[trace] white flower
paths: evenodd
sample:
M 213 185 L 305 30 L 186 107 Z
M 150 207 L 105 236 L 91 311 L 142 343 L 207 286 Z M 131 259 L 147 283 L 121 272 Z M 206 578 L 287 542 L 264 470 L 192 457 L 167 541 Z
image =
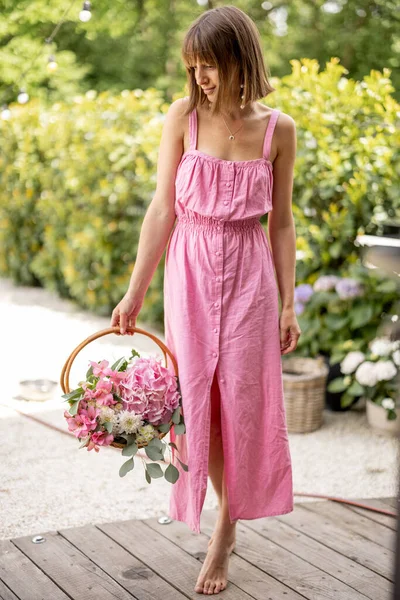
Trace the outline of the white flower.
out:
M 360 351 L 353 351 L 349 353 L 345 357 L 340 364 L 340 369 L 343 374 L 349 374 L 353 373 L 360 364 L 364 361 L 365 357 L 364 353 Z
M 375 370 L 377 375 L 378 381 L 387 381 L 392 379 L 396 376 L 397 372 L 396 367 L 392 361 L 388 360 L 382 360 L 375 363 Z
M 393 344 L 389 339 L 385 338 L 377 338 L 370 343 L 370 349 L 372 353 L 378 356 L 384 357 L 389 356 L 394 349 Z
M 154 427 L 150 424 L 147 424 L 140 427 L 139 427 L 137 436 L 136 437 L 136 441 L 139 445 L 139 443 L 148 442 L 152 439 L 158 435 L 158 434 Z
M 394 362 L 397 366 L 400 366 L 400 350 L 395 350 L 393 353 L 392 358 Z
M 99 416 L 99 422 L 102 424 L 109 422 L 113 423 L 116 421 L 116 417 L 115 413 L 113 409 L 109 407 L 102 407 Z
M 370 361 L 366 361 L 360 364 L 355 373 L 355 377 L 358 382 L 361 385 L 372 387 L 376 385 L 378 381 L 377 373 L 375 367 L 376 363 Z
M 142 416 L 131 411 L 121 411 L 119 414 L 119 433 L 127 433 L 129 434 L 136 433 L 143 423 Z
M 382 407 L 389 410 L 395 408 L 395 403 L 393 399 L 388 397 L 382 400 Z

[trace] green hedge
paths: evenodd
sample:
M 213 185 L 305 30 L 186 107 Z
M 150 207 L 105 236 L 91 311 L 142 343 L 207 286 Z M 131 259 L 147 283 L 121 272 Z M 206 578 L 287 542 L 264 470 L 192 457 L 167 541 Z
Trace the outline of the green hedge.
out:
M 157 159 L 163 120 L 169 107 L 156 89 L 125 91 L 117 96 L 90 92 L 67 103 L 58 103 L 49 108 L 34 100 L 23 106 L 11 105 L 12 119 L 0 122 L 1 147 L 0 152 L 0 273 L 19 283 L 43 286 L 75 300 L 80 306 L 108 316 L 126 291 L 135 260 L 140 229 L 145 211 L 155 192 Z M 346 275 L 348 267 L 359 260 L 359 250 L 353 243 L 357 233 L 379 233 L 382 219 L 398 215 L 400 202 L 398 173 L 400 131 L 399 124 L 400 105 L 393 99 L 389 70 L 373 71 L 359 83 L 344 77 L 345 69 L 333 58 L 322 73 L 316 60 L 292 61 L 292 73 L 281 80 L 272 79 L 276 92 L 265 100 L 267 104 L 291 115 L 296 122 L 298 141 L 293 198 L 298 244 L 297 282 L 312 282 L 321 274 L 334 272 Z M 161 324 L 163 316 L 162 285 L 164 254 L 146 296 L 141 317 Z

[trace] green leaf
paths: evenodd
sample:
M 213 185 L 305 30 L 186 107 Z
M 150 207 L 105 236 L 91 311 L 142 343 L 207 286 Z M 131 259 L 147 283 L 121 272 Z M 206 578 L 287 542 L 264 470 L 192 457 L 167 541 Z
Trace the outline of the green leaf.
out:
M 184 423 L 180 423 L 178 424 L 174 424 L 174 430 L 176 435 L 184 434 L 186 430 Z
M 92 364 L 86 373 L 86 379 L 89 379 L 90 376 L 93 375 L 93 367 Z
M 111 369 L 115 371 L 125 370 L 123 369 L 125 369 L 127 365 L 127 360 L 124 358 L 126 357 L 122 357 L 116 361 L 112 366 Z
M 74 400 L 81 397 L 83 395 L 84 391 L 82 387 L 80 387 L 72 391 L 67 394 L 63 394 L 62 397 L 63 399 L 64 397 L 66 401 L 73 400 Z
M 144 446 L 144 448 L 145 452 L 150 459 L 155 461 L 162 460 L 163 460 L 163 455 L 161 451 L 157 448 L 158 447 L 146 445 L 148 446 Z
M 81 400 L 77 400 L 77 401 L 73 403 L 70 407 L 68 412 L 69 412 L 71 416 L 75 416 L 77 414 L 80 401 Z
M 155 463 L 150 463 L 146 465 L 146 469 L 149 474 L 152 478 L 156 478 L 163 477 L 164 474 L 159 464 Z
M 355 379 L 346 392 L 352 396 L 361 396 L 364 392 L 364 387 L 359 384 Z
M 395 280 L 389 279 L 384 281 L 383 281 L 376 287 L 376 291 L 382 293 L 392 293 L 397 291 L 397 283 Z
M 145 474 L 146 480 L 150 485 L 151 481 L 151 478 L 147 470 L 148 469 L 145 469 Z
M 121 454 L 124 456 L 133 456 L 137 453 L 138 449 L 138 447 L 136 443 L 133 443 L 128 445 L 123 448 Z
M 340 399 L 340 404 L 342 408 L 345 408 L 353 404 L 354 400 L 354 396 L 352 396 L 346 392 L 346 393 L 343 394 Z
M 111 422 L 107 422 L 103 423 L 104 428 L 106 429 L 108 433 L 112 433 L 113 425 Z
M 329 383 L 327 387 L 328 391 L 333 393 L 340 392 L 346 390 L 348 386 L 344 382 L 344 377 L 339 377 L 341 378 L 336 378 Z
M 338 331 L 343 328 L 348 324 L 349 318 L 347 315 L 343 317 L 344 316 L 338 315 L 328 314 L 325 319 L 326 325 L 327 327 L 333 331 Z
M 175 443 L 173 442 L 169 442 L 168 444 L 178 451 L 178 449 Z
M 397 417 L 397 415 L 395 411 L 393 410 L 389 410 L 387 416 L 388 420 L 395 420 Z
M 161 450 L 163 449 L 164 445 L 162 441 L 157 437 L 153 437 L 148 444 L 148 446 L 154 446 Z
M 183 469 L 183 470 L 187 472 L 188 470 L 188 465 L 187 465 L 184 463 L 177 457 L 177 458 Z
M 162 433 L 167 433 L 170 429 L 171 427 L 169 423 L 162 423 L 164 424 L 157 425 L 157 429 Z
M 120 467 L 119 472 L 120 477 L 123 477 L 130 471 L 134 468 L 134 462 L 133 458 L 130 458 Z
M 363 304 L 363 305 L 355 308 L 351 310 L 351 329 L 357 329 L 368 323 L 372 319 L 373 315 L 373 307 L 367 304 Z
M 178 406 L 174 411 L 172 415 L 172 420 L 174 424 L 178 424 L 180 421 L 180 407 Z
M 166 480 L 171 483 L 173 484 L 174 483 L 178 480 L 179 476 L 179 472 L 177 468 L 172 464 L 170 463 L 166 469 L 164 475 Z
M 82 443 L 79 447 L 79 449 L 83 448 L 84 447 L 88 444 L 89 438 L 91 436 L 87 436 L 86 439 L 85 437 Z

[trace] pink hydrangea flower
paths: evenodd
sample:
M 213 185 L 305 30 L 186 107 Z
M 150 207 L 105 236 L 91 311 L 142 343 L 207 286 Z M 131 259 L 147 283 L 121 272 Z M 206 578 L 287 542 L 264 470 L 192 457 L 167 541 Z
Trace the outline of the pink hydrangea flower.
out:
M 68 429 L 78 438 L 84 437 L 86 436 L 97 427 L 97 417 L 100 412 L 100 410 L 90 405 L 88 408 L 82 408 L 80 405 L 78 412 L 75 416 L 71 416 L 69 412 L 65 410 L 64 415 L 68 424 Z
M 123 408 L 143 415 L 143 418 L 152 424 L 157 425 L 169 421 L 173 412 L 179 404 L 179 394 L 176 379 L 167 368 L 162 365 L 154 356 L 147 358 L 137 358 L 132 366 L 127 369 L 125 378 L 121 383 L 119 387 L 119 394 L 123 400 Z
M 86 446 L 88 451 L 93 449 L 97 452 L 99 452 L 99 446 L 108 446 L 114 441 L 114 436 L 106 431 L 99 431 L 92 433 L 91 437 L 87 446 Z

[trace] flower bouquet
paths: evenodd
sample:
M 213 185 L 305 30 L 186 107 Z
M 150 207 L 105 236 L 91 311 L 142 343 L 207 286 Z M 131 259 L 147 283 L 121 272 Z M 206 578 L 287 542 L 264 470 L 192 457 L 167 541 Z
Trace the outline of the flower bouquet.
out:
M 349 352 L 340 363 L 340 369 L 343 376 L 332 380 L 328 386 L 328 391 L 335 392 L 344 392 L 341 398 L 343 405 L 350 404 L 356 396 L 363 396 L 387 410 L 387 420 L 394 420 L 398 417 L 395 410 L 398 393 L 398 379 L 400 363 L 400 340 L 392 341 L 387 338 L 376 338 L 369 343 L 367 352 L 355 351 Z
M 69 405 L 69 410 L 64 412 L 69 429 L 82 443 L 80 447 L 99 452 L 100 447 L 111 446 L 122 448 L 122 455 L 130 457 L 120 468 L 119 475 L 123 477 L 134 468 L 134 457 L 139 448 L 144 447 L 147 457 L 153 461 L 163 461 L 166 448 L 172 455 L 170 445 L 177 451 L 177 447 L 173 442 L 163 443 L 162 439 L 174 425 L 176 434 L 185 434 L 185 428 L 178 375 L 174 376 L 158 359 L 152 356 L 148 358 L 142 357 L 136 350 L 132 350 L 129 358 L 122 357 L 110 367 L 107 359 L 100 362 L 89 361 L 90 366 L 84 381 L 79 382 L 79 387 L 62 396 Z M 151 484 L 151 478 L 163 477 L 171 483 L 175 483 L 179 477 L 179 470 L 170 462 L 164 473 L 158 462 L 146 463 L 143 459 L 146 481 Z M 188 467 L 178 459 L 183 469 L 188 472 Z

